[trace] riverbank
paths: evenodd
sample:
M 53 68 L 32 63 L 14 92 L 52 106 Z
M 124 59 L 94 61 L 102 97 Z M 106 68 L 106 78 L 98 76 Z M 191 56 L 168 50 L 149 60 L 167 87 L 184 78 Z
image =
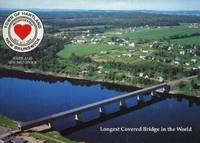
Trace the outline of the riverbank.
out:
M 16 129 L 17 127 L 18 122 L 17 124 L 17 122 L 6 117 L 2 115 L 0 115 L 0 127 L 6 128 L 12 130 L 12 129 Z
M 120 83 L 120 81 L 108 81 L 95 79 L 95 80 L 83 78 L 84 77 L 73 77 L 68 75 L 55 73 L 51 72 L 45 72 L 34 70 L 28 70 L 24 71 L 22 68 L 18 67 L 11 67 L 13 68 L 2 66 L 0 68 L 0 74 L 4 76 L 9 75 L 7 76 L 25 78 L 36 80 L 42 80 L 47 81 L 51 83 L 52 82 L 68 80 L 69 81 L 73 84 L 73 83 L 76 84 L 91 85 L 100 84 L 108 88 L 108 89 L 112 88 L 119 90 L 124 90 L 128 92 L 136 90 L 143 88 L 148 87 L 147 85 L 132 85 L 124 83 Z M 186 89 L 180 88 L 182 82 L 187 82 L 192 80 L 193 79 L 198 77 L 198 75 L 196 75 L 189 77 L 185 77 L 185 78 L 173 81 L 170 81 L 169 84 L 172 85 L 172 89 L 170 90 L 170 94 L 187 96 L 200 97 L 200 91 L 196 92 L 193 92 L 193 88 L 192 90 L 190 87 L 190 92 L 184 92 L 188 90 Z M 196 90 L 197 91 L 195 88 L 194 90 Z
M 27 131 L 22 133 L 21 133 L 14 138 L 19 139 L 27 141 L 31 143 L 31 142 L 38 143 L 45 143 L 43 142 L 52 143 L 83 143 L 85 142 L 80 142 L 74 141 L 62 136 L 59 132 L 55 131 L 47 132 L 48 133 L 32 132 Z
M 4 135 L 12 131 L 16 130 L 18 125 L 17 121 L 15 121 L 11 119 L 8 118 L 8 117 L 1 115 L 0 116 L 0 141 L 1 143 L 1 138 L 5 136 Z
M 73 141 L 68 139 L 62 136 L 59 132 L 55 131 L 48 132 L 46 133 L 35 132 L 23 131 L 25 132 L 18 133 L 15 135 L 11 137 L 6 138 L 6 140 L 17 141 L 21 140 L 22 141 L 32 142 L 39 143 L 47 142 L 50 143 L 79 143 L 75 141 Z M 9 132 L 11 132 L 17 130 L 18 122 L 8 118 L 8 117 L 1 115 L 0 116 L 0 143 L 1 141 L 1 136 L 3 136 Z M 80 143 L 85 143 L 83 142 L 78 142 Z

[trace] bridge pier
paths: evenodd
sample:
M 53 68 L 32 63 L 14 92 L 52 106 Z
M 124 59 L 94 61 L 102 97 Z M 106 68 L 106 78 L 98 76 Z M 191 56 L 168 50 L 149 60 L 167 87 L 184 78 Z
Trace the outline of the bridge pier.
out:
M 170 87 L 171 89 L 170 85 L 166 85 L 163 89 L 164 91 L 163 92 L 164 94 L 168 94 L 170 91 Z
M 155 96 L 155 91 L 151 91 L 151 96 Z
M 99 106 L 99 113 L 104 114 L 105 114 L 105 109 L 102 105 L 100 108 Z
M 105 108 L 103 106 L 99 107 L 99 109 L 100 117 L 104 117 L 106 114 Z
M 49 128 L 52 128 L 52 126 L 53 128 L 52 123 L 49 122 L 48 124 Z
M 157 92 L 153 91 L 151 93 L 152 98 L 153 97 L 160 97 L 160 96 Z
M 138 95 L 137 97 L 137 101 L 140 102 L 144 102 L 144 97 L 142 95 Z
M 75 114 L 75 119 L 74 117 L 75 121 L 80 121 L 80 114 Z
M 126 104 L 124 99 L 121 99 L 119 105 L 121 110 L 121 108 L 126 108 Z

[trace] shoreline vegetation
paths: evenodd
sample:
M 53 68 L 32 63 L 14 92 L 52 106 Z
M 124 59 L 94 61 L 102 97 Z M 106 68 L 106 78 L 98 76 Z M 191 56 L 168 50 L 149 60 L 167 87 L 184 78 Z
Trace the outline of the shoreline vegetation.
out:
M 79 142 L 73 141 L 67 138 L 62 136 L 58 131 L 52 131 L 45 133 L 35 132 L 23 131 L 25 132 L 17 133 L 14 137 L 14 139 L 19 139 L 32 142 L 33 141 L 44 141 L 50 143 L 85 143 L 83 142 Z M 9 132 L 12 131 L 16 130 L 18 125 L 18 122 L 3 115 L 0 115 L 0 136 Z M 1 137 L 0 140 L 1 142 Z
M 5 70 L 17 72 L 23 74 L 29 74 L 44 75 L 48 77 L 59 78 L 57 79 L 64 80 L 73 80 L 77 81 L 81 83 L 100 84 L 108 84 L 112 86 L 123 87 L 127 89 L 131 89 L 127 91 L 135 90 L 147 87 L 145 86 L 140 86 L 128 84 L 121 83 L 117 81 L 111 81 L 99 80 L 85 79 L 87 78 L 69 76 L 64 74 L 60 74 L 51 72 L 45 72 L 29 70 L 25 71 L 23 69 L 16 67 L 8 68 L 10 67 L 2 67 L 1 65 L 0 70 L 0 71 Z M 181 95 L 185 96 L 200 97 L 200 76 L 198 75 L 193 75 L 195 76 L 187 77 L 183 78 L 178 80 L 167 82 L 173 86 L 173 89 L 171 89 L 170 94 Z
M 8 117 L 1 115 L 0 116 L 0 129 L 1 127 L 6 128 L 10 130 L 12 129 L 16 129 L 17 127 L 17 122 L 13 120 L 8 118 Z

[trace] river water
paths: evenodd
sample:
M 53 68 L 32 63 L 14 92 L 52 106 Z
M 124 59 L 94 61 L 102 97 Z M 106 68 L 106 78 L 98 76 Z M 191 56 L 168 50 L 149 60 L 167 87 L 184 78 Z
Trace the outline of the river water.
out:
M 89 111 L 81 114 L 81 119 L 85 124 L 76 123 L 72 117 L 56 121 L 52 124 L 55 130 L 59 130 L 62 135 L 73 140 L 79 141 L 83 141 L 91 143 L 170 143 L 200 143 L 200 100 L 195 98 L 179 96 L 170 96 L 157 98 L 155 99 L 150 96 L 146 96 L 145 99 L 148 103 L 138 104 L 136 97 L 126 100 L 126 103 L 129 108 L 121 110 L 119 108 L 118 103 L 111 104 L 105 107 L 106 113 L 110 115 L 98 119 L 99 115 L 97 110 Z M 134 88 L 117 86 L 106 84 L 102 84 L 83 81 L 68 80 L 45 77 L 41 75 L 37 75 L 17 73 L 13 74 L 11 71 L 10 73 L 0 70 L 0 113 L 16 120 L 25 122 L 45 116 L 82 106 L 91 103 L 126 93 L 135 89 Z M 176 131 L 180 127 L 184 128 L 188 127 L 187 132 Z M 128 128 L 137 129 L 137 131 L 123 131 L 124 128 Z M 112 132 L 101 130 L 110 129 L 115 128 L 116 131 Z M 161 132 L 161 128 L 167 130 Z M 148 131 L 144 130 L 146 128 L 150 128 Z M 157 128 L 160 131 L 156 131 Z

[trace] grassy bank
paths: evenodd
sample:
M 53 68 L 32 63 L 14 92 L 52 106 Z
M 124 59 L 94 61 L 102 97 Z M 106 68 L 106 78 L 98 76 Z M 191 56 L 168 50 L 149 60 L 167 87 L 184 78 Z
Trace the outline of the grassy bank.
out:
M 2 115 L 0 115 L 0 127 L 9 128 L 7 129 L 12 129 L 17 128 L 17 122 Z
M 198 76 L 198 77 L 191 80 L 186 81 L 182 81 L 178 84 L 177 88 L 177 92 L 181 94 L 183 94 L 196 97 L 200 97 L 200 76 Z
M 20 134 L 20 137 L 31 137 L 37 140 L 44 141 L 50 143 L 79 143 L 75 141 L 73 141 L 62 136 L 59 132 L 55 131 L 51 131 L 51 132 L 44 133 L 30 132 L 32 133 L 28 132 L 25 132 Z M 11 130 L 16 129 L 18 125 L 17 126 L 17 122 L 13 120 L 8 118 L 8 117 L 1 115 L 0 116 L 0 129 L 3 128 L 8 129 L 8 131 Z

